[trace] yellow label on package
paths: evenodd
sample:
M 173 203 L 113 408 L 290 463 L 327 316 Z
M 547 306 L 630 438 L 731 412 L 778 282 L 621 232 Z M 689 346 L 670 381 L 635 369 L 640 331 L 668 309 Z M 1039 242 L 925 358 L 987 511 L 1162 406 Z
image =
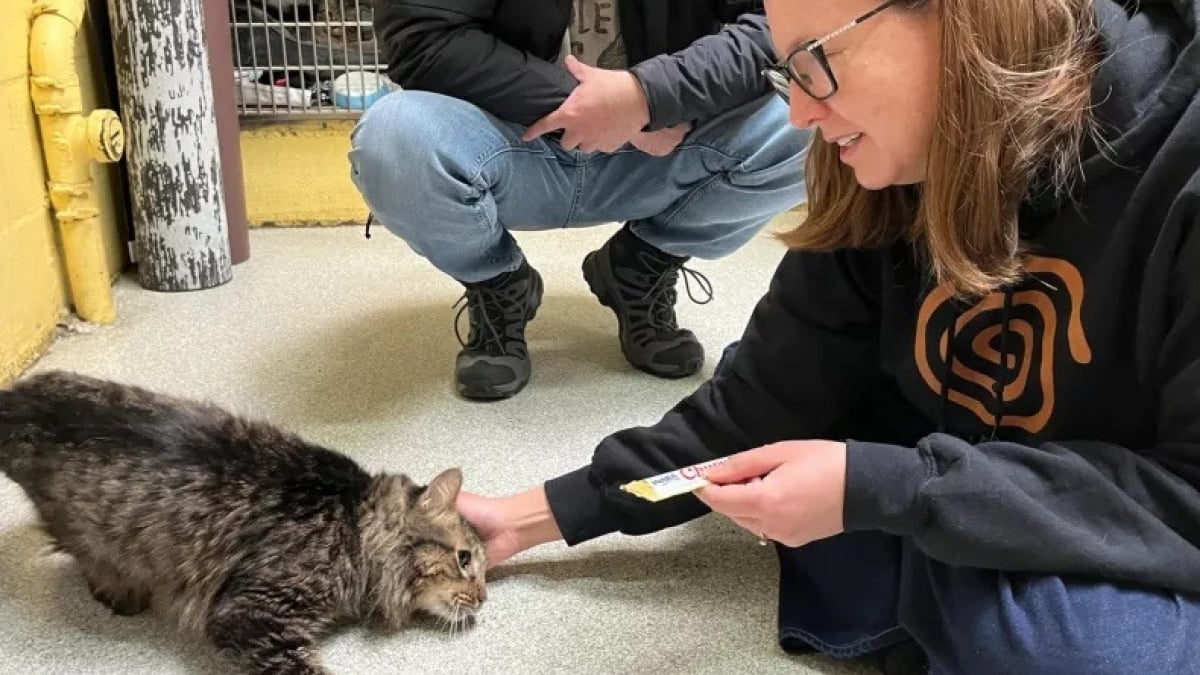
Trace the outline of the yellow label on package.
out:
M 650 502 L 656 502 L 690 492 L 709 484 L 703 475 L 707 469 L 718 464 L 725 462 L 728 458 L 719 458 L 710 461 L 686 467 L 646 479 L 638 480 L 622 485 L 621 489 Z

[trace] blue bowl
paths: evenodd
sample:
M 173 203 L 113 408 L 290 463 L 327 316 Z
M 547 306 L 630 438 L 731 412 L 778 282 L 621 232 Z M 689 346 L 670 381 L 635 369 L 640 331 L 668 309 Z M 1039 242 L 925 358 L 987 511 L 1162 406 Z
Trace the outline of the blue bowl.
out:
M 390 91 L 387 81 L 381 76 L 375 73 L 359 71 L 341 75 L 333 81 L 331 92 L 332 100 L 336 106 L 347 109 L 364 111 L 384 96 Z

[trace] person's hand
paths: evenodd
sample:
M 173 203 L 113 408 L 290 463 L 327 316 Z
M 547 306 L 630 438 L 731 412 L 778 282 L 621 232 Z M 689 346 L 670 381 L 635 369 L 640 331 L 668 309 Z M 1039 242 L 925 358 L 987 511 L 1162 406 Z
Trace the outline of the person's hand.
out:
M 567 56 L 565 65 L 579 83 L 565 101 L 555 110 L 532 124 L 523 136 L 525 142 L 531 141 L 546 133 L 560 129 L 564 132 L 559 144 L 566 150 L 578 149 L 587 152 L 614 152 L 630 141 L 649 123 L 649 106 L 640 84 L 634 74 L 625 70 L 611 70 L 595 68 L 582 63 L 573 56 Z
M 490 498 L 463 491 L 458 492 L 457 510 L 478 532 L 485 542 L 489 569 L 499 565 L 518 553 L 537 545 L 563 538 L 548 505 L 544 488 L 536 487 L 508 497 Z
M 668 155 L 674 151 L 692 129 L 691 123 L 685 122 L 678 125 L 664 128 L 649 132 L 639 132 L 629 141 L 633 146 L 650 155 L 660 157 Z
M 499 564 L 510 558 L 522 549 L 515 525 L 507 516 L 502 499 L 489 498 L 466 492 L 460 492 L 457 503 L 458 511 L 478 532 L 485 541 L 489 568 Z
M 753 533 L 791 547 L 796 547 L 841 533 L 844 528 L 843 512 L 846 475 L 846 447 L 844 443 L 817 440 L 780 442 L 740 453 L 706 471 L 705 478 L 712 484 L 698 490 L 695 495 L 714 511 L 722 514 Z

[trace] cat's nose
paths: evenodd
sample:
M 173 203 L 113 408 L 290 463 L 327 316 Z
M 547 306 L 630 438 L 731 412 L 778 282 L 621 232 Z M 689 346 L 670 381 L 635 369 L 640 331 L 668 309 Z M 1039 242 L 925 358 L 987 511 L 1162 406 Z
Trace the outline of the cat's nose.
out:
M 483 603 L 487 598 L 487 593 L 486 586 L 483 582 L 477 581 L 475 584 L 475 592 L 477 599 L 479 603 Z

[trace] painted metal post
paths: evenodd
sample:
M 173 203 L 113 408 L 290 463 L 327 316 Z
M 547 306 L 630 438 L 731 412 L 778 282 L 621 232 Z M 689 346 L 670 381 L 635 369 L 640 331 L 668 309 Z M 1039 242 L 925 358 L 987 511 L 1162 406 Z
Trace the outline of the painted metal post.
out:
M 127 130 L 126 150 L 135 237 L 134 254 L 141 286 L 157 291 L 188 291 L 216 287 L 232 279 L 232 267 L 214 103 L 201 0 L 108 0 L 122 116 Z

